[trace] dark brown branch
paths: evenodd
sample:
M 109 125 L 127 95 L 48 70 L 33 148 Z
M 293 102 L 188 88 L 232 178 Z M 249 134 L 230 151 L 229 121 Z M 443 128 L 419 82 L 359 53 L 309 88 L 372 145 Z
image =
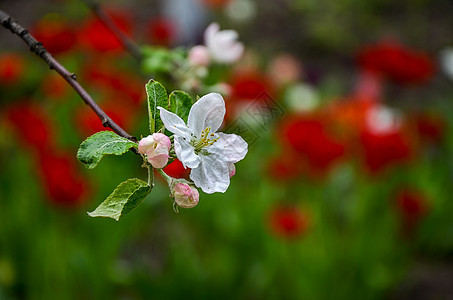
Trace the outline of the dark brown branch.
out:
M 80 96 L 87 105 L 95 112 L 102 122 L 103 126 L 110 128 L 119 135 L 130 140 L 136 141 L 136 138 L 128 133 L 111 119 L 99 106 L 86 91 L 76 80 L 76 75 L 70 72 L 66 69 L 43 47 L 41 42 L 38 41 L 24 28 L 14 20 L 6 13 L 0 9 L 0 21 L 3 27 L 10 30 L 14 34 L 18 35 L 29 47 L 31 51 L 41 58 L 49 65 L 50 69 L 54 69 L 59 74 L 67 81 Z
M 113 20 L 100 6 L 95 0 L 82 0 L 94 13 L 105 26 L 119 39 L 122 44 L 131 54 L 136 60 L 140 62 L 143 57 L 142 52 L 139 46 L 127 35 L 117 26 Z

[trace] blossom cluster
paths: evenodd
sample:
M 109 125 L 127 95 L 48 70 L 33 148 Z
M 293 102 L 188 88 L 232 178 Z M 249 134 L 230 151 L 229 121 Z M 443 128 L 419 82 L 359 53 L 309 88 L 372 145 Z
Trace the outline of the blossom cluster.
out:
M 230 178 L 236 173 L 234 164 L 243 159 L 247 153 L 248 145 L 240 136 L 233 134 L 228 134 L 216 131 L 221 127 L 226 112 L 224 99 L 220 94 L 210 93 L 200 98 L 191 108 L 188 117 L 187 124 L 179 116 L 159 106 L 160 116 L 167 130 L 172 133 L 173 146 L 169 137 L 161 133 L 155 133 L 140 140 L 138 149 L 140 153 L 146 157 L 148 163 L 156 169 L 161 169 L 165 167 L 169 160 L 172 149 L 184 168 L 191 168 L 189 177 L 191 181 L 169 177 L 163 170 L 162 174 L 167 181 L 171 190 L 170 194 L 175 198 L 175 203 L 182 207 L 192 207 L 198 204 L 199 194 L 195 187 L 201 188 L 206 193 L 224 192 L 228 189 Z

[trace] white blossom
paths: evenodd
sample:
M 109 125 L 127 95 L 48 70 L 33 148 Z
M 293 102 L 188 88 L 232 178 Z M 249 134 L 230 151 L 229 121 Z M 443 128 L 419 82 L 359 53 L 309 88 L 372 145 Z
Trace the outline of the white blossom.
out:
M 233 30 L 220 30 L 218 23 L 211 23 L 207 28 L 204 34 L 205 44 L 209 51 L 213 60 L 220 63 L 232 63 L 238 60 L 242 55 L 244 51 L 244 47 L 243 44 L 237 41 L 238 37 L 238 33 Z
M 187 168 L 191 168 L 190 179 L 206 193 L 225 192 L 229 186 L 230 180 L 230 164 L 233 164 L 243 159 L 247 152 L 248 145 L 240 136 L 233 134 L 228 134 L 217 132 L 223 121 L 225 113 L 225 102 L 221 95 L 217 93 L 210 93 L 199 99 L 192 107 L 189 113 L 187 124 L 177 115 L 159 107 L 161 118 L 165 126 L 170 132 L 174 133 L 174 146 L 177 157 L 183 164 Z

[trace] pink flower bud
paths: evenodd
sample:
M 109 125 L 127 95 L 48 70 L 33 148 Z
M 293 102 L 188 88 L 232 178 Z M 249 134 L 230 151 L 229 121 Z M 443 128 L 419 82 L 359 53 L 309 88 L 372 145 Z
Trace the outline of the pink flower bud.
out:
M 199 193 L 197 189 L 185 183 L 178 183 L 174 185 L 173 190 L 173 194 L 177 205 L 184 208 L 190 208 L 194 207 L 198 204 L 199 200 Z
M 209 51 L 206 46 L 197 45 L 199 46 L 195 46 L 190 50 L 189 54 L 188 59 L 191 65 L 196 66 L 208 66 L 210 62 L 210 56 Z
M 230 178 L 234 176 L 236 172 L 236 169 L 234 164 L 233 163 L 229 163 L 231 164 L 228 164 L 229 176 Z
M 148 161 L 153 167 L 158 169 L 162 168 L 167 164 L 169 156 L 169 151 L 171 146 L 171 142 L 169 138 L 165 135 L 161 133 L 154 133 L 154 134 L 146 137 L 140 140 L 138 149 L 140 154 L 146 154 Z

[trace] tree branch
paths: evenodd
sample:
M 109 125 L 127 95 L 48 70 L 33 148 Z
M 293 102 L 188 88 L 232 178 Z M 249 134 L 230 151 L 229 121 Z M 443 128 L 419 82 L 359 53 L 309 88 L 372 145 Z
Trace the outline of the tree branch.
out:
M 143 57 L 142 52 L 139 46 L 127 35 L 117 26 L 113 20 L 101 7 L 95 0 L 82 0 L 94 13 L 105 26 L 119 39 L 122 44 L 131 54 L 136 60 L 140 62 Z
M 49 65 L 50 69 L 53 69 L 67 81 L 80 96 L 85 103 L 95 112 L 102 122 L 103 126 L 111 128 L 114 132 L 123 137 L 133 141 L 138 141 L 135 137 L 131 135 L 113 121 L 99 106 L 86 91 L 76 80 L 76 75 L 70 72 L 66 69 L 43 47 L 41 42 L 37 41 L 33 36 L 29 34 L 27 30 L 20 25 L 5 12 L 0 9 L 0 22 L 4 28 L 9 29 L 12 33 L 17 35 L 29 46 L 30 50 L 45 61 Z

